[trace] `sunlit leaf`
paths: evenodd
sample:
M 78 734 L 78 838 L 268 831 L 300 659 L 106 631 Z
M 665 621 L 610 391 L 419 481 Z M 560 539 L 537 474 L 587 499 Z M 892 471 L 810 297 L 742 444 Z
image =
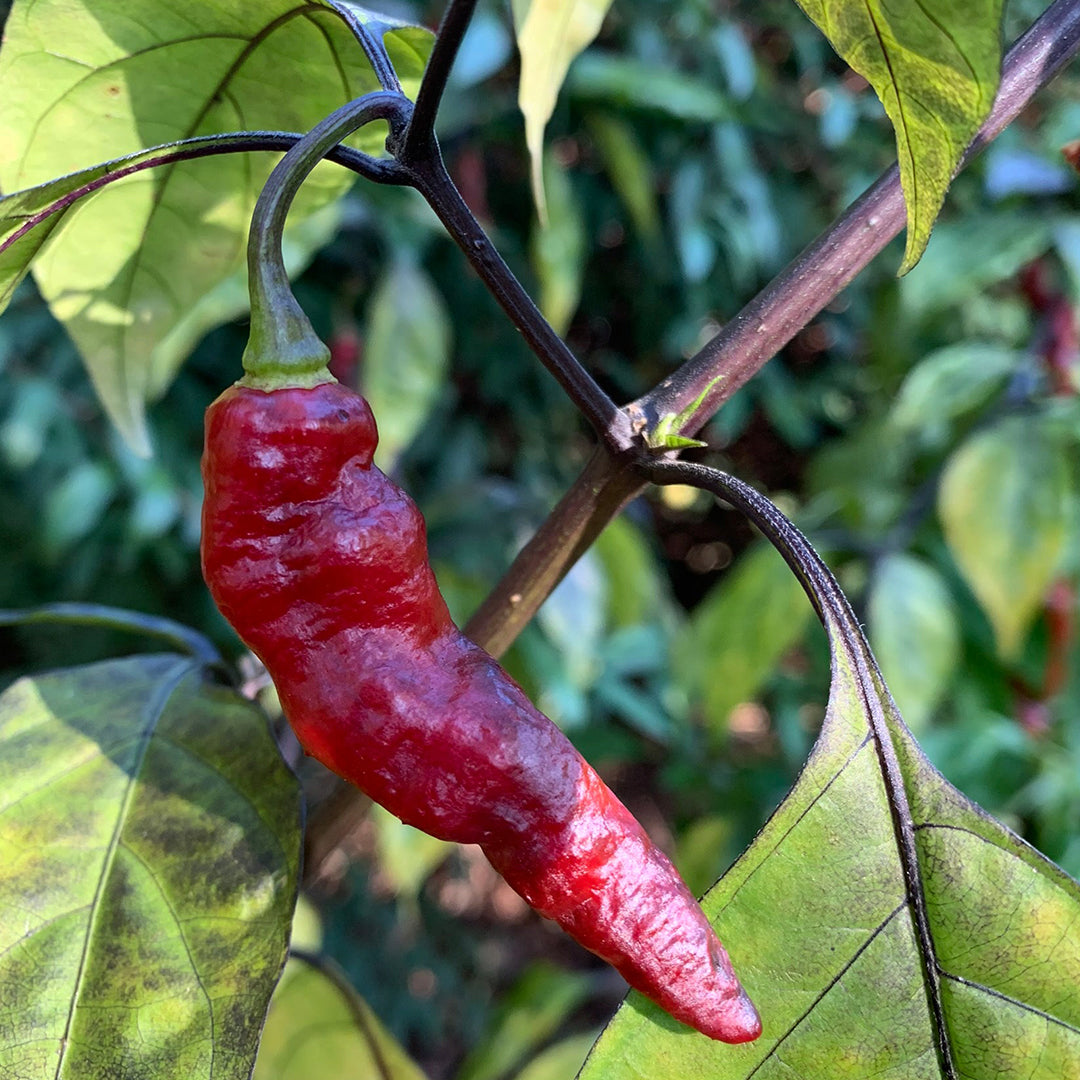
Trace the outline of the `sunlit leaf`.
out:
M 382 469 L 391 471 L 398 457 L 415 436 L 442 390 L 451 347 L 451 326 L 444 302 L 428 276 L 415 262 L 403 258 L 394 264 L 377 286 L 367 310 L 366 337 L 361 381 L 362 389 L 378 419 L 379 443 L 375 459 Z
M 903 553 L 892 553 L 877 564 L 868 603 L 869 634 L 883 673 L 906 720 L 916 730 L 925 723 L 943 695 L 959 658 L 960 638 L 954 604 L 946 585 L 938 571 L 922 560 Z
M 1047 590 L 1055 576 L 1067 539 L 1071 482 L 1066 454 L 1061 444 L 1050 438 L 1037 417 L 1015 417 L 974 435 L 955 452 L 947 464 L 939 491 L 938 508 L 948 545 L 960 569 L 994 627 L 999 654 L 1006 659 L 1015 658 Z
M 541 222 L 546 219 L 543 168 L 543 136 L 571 62 L 598 34 L 611 0 L 514 0 L 513 11 L 521 64 L 518 101 L 525 119 L 526 141 L 531 158 L 534 196 Z
M 919 260 L 960 159 L 993 105 L 1000 73 L 1002 0 L 945 0 L 929 5 L 918 0 L 798 0 L 802 8 L 825 34 L 841 57 L 871 83 L 881 100 L 895 130 L 901 179 L 907 206 L 908 227 L 906 249 L 901 274 L 909 271 Z
M 292 957 L 271 1003 L 252 1080 L 417 1080 L 427 1079 L 361 998 L 336 971 L 326 965 L 317 966 L 303 957 Z
M 760 1040 L 732 1048 L 694 1035 L 637 993 L 632 995 L 602 1035 L 580 1074 L 581 1080 L 605 1080 L 613 1076 L 692 1076 L 701 1080 L 828 1080 L 881 1077 L 911 1080 L 1048 1080 L 1080 1073 L 1080 885 L 950 786 L 920 751 L 893 703 L 852 612 L 808 546 L 785 527 L 783 542 L 820 603 L 832 650 L 832 684 L 825 724 L 798 782 L 747 851 L 703 901 L 764 1024 Z
M 206 683 L 200 668 L 182 657 L 166 655 L 117 660 L 20 680 L 0 696 L 0 1030 L 0 1075 L 14 1077 L 182 1076 L 186 1078 L 248 1078 L 268 1001 L 285 957 L 300 859 L 299 787 L 281 759 L 262 714 L 230 690 Z
M 195 136 L 244 129 L 305 130 L 345 101 L 377 86 L 376 78 L 346 23 L 324 2 L 297 7 L 280 0 L 200 0 L 175 9 L 146 0 L 17 0 L 7 20 L 0 58 L 0 186 L 9 193 L 155 145 Z M 274 161 L 271 155 L 240 154 L 163 166 L 109 185 L 52 223 L 48 245 L 39 253 L 33 270 L 40 289 L 79 347 L 107 410 L 135 448 L 148 449 L 143 403 L 168 385 L 179 359 L 175 348 L 159 352 L 159 345 L 189 316 L 202 297 L 241 265 L 251 207 Z M 414 88 L 430 36 L 413 28 L 389 30 L 387 46 L 402 59 L 407 88 Z M 295 220 L 339 195 L 349 183 L 348 173 L 326 165 L 305 186 Z M 27 236 L 10 257 L 25 260 L 39 242 Z M 373 151 L 381 144 L 376 125 L 357 143 Z M 6 286 L 11 263 L 0 263 Z

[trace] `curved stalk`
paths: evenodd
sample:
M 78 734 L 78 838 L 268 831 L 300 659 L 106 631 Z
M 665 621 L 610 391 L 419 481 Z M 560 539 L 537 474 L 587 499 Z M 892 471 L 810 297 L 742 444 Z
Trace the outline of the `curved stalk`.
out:
M 253 215 L 247 253 L 251 307 L 251 333 L 243 358 L 247 384 L 266 390 L 278 385 L 313 386 L 331 379 L 327 368 L 329 349 L 319 339 L 292 292 L 282 255 L 282 234 L 288 210 L 305 177 L 343 138 L 377 118 L 389 121 L 392 130 L 400 130 L 407 121 L 412 104 L 397 92 L 377 91 L 365 95 L 331 113 L 298 142 L 275 167 L 259 197 Z
M 873 739 L 892 816 L 899 857 L 903 867 L 909 906 L 922 960 L 928 1006 L 934 1021 L 934 1033 L 944 1077 L 955 1080 L 958 1076 L 949 1039 L 941 992 L 941 972 L 927 910 L 907 788 L 886 714 L 887 689 L 866 638 L 849 603 L 828 567 L 798 528 L 782 514 L 772 502 L 744 482 L 717 469 L 686 462 L 658 461 L 640 463 L 641 475 L 658 484 L 688 484 L 705 490 L 734 506 L 756 525 L 795 572 L 828 634 L 835 672 L 837 654 L 845 655 L 860 692 L 867 725 Z M 902 726 L 898 711 L 892 706 L 893 722 Z

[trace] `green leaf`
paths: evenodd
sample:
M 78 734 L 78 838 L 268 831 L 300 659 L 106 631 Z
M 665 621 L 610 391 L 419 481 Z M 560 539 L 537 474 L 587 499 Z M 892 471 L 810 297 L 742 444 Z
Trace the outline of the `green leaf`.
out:
M 362 373 L 362 389 L 378 419 L 379 444 L 375 460 L 384 471 L 391 471 L 400 454 L 411 442 L 442 391 L 451 347 L 451 324 L 443 299 L 425 272 L 411 260 L 397 260 L 377 285 L 367 310 L 366 343 Z
M 893 1077 L 914 1080 L 1055 1080 L 1080 1072 L 1080 885 L 958 792 L 935 770 L 904 726 L 845 599 L 805 541 L 774 516 L 767 519 L 820 604 L 832 651 L 832 683 L 825 723 L 798 782 L 750 847 L 705 899 L 704 905 L 764 1023 L 762 1037 L 753 1043 L 730 1047 L 695 1036 L 637 993 L 631 996 L 602 1035 L 580 1074 L 580 1080 L 605 1080 L 613 1076 L 690 1076 L 704 1080 L 837 1080 L 841 1078 Z
M 1071 487 L 1067 457 L 1062 445 L 1048 436 L 1038 417 L 1014 417 L 969 438 L 949 459 L 939 489 L 938 510 L 948 545 L 961 571 L 992 624 L 1001 658 L 1015 659 L 1048 588 L 1053 581 L 1066 544 L 1069 523 Z
M 547 211 L 545 220 L 534 222 L 530 244 L 531 262 L 539 282 L 538 307 L 558 335 L 564 336 L 580 303 L 587 247 L 583 214 L 569 175 L 548 153 L 544 160 L 544 177 Z
M 958 661 L 960 645 L 956 612 L 946 584 L 937 570 L 922 560 L 903 553 L 887 555 L 878 565 L 868 600 L 869 633 L 883 673 L 906 720 L 916 730 L 925 724 L 942 697 Z
M 377 80 L 345 22 L 326 4 L 291 5 L 283 0 L 198 1 L 175 10 L 148 0 L 17 0 L 7 20 L 0 58 L 0 187 L 11 192 L 157 144 L 243 128 L 305 131 L 342 102 L 377 87 Z M 51 236 L 43 251 L 29 236 L 7 255 L 23 262 L 37 251 L 34 273 L 40 289 L 81 350 L 106 409 L 135 448 L 148 450 L 143 404 L 168 385 L 179 359 L 175 350 L 158 349 L 207 293 L 242 266 L 250 210 L 274 161 L 270 155 L 239 155 L 171 164 L 108 186 L 49 225 Z M 325 165 L 304 186 L 294 222 L 340 195 L 350 182 L 345 171 Z M 387 34 L 407 64 L 408 89 L 414 87 L 423 32 L 408 28 Z M 381 136 L 374 126 L 358 137 L 357 145 L 375 151 Z M 13 265 L 5 254 L 0 279 L 8 288 Z
M 182 1076 L 186 1080 L 248 1077 L 268 1002 L 285 958 L 300 858 L 300 796 L 296 780 L 283 763 L 261 713 L 230 690 L 205 682 L 200 667 L 177 655 L 137 656 L 19 680 L 0 697 L 0 986 L 0 1075 L 16 1077 Z
M 252 1080 L 361 1080 L 368 1077 L 383 1080 L 426 1080 L 425 1076 L 360 997 L 337 971 L 324 962 L 317 965 L 306 957 L 293 956 L 271 1002 Z
M 918 363 L 905 378 L 896 397 L 889 420 L 901 430 L 917 433 L 925 445 L 939 445 L 947 439 L 951 421 L 985 404 L 1020 364 L 1023 356 L 1016 351 L 991 342 L 965 342 L 932 352 Z
M 590 981 L 587 977 L 567 972 L 545 962 L 537 962 L 528 968 L 503 998 L 486 1037 L 469 1055 L 455 1076 L 455 1080 L 499 1080 L 532 1051 L 552 1036 L 564 1021 L 589 995 Z
M 731 711 L 741 702 L 752 701 L 782 656 L 799 641 L 811 612 L 802 588 L 780 556 L 769 545 L 759 544 L 745 554 L 698 606 L 673 645 L 674 674 L 694 702 L 699 702 L 706 725 L 717 738 L 725 736 Z
M 83 460 L 47 493 L 42 534 L 44 553 L 48 560 L 56 561 L 96 528 L 116 492 L 116 480 L 105 465 L 99 462 Z
M 930 6 L 918 0 L 797 0 L 806 13 L 826 35 L 839 55 L 870 82 L 883 104 L 895 130 L 901 181 L 907 206 L 907 240 L 901 275 L 918 263 L 962 155 L 991 109 L 1000 76 L 1002 0 L 940 0 Z
M 571 62 L 598 34 L 611 0 L 514 0 L 513 11 L 521 64 L 518 102 L 525 119 L 526 140 L 531 159 L 534 198 L 541 222 L 546 221 L 543 167 L 543 136 Z
M 694 401 L 678 413 L 667 413 L 662 415 L 654 427 L 644 433 L 645 443 L 649 448 L 660 450 L 707 446 L 706 442 L 676 434 L 689 423 L 714 386 L 723 379 L 725 375 L 721 374 L 710 380 Z

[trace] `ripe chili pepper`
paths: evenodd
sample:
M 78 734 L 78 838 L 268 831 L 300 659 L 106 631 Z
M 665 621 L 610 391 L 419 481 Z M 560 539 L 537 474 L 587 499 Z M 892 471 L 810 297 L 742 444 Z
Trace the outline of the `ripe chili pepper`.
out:
M 712 927 L 673 866 L 555 724 L 537 710 L 500 666 L 454 627 L 427 560 L 425 523 L 413 501 L 372 463 L 377 428 L 366 400 L 333 381 L 310 388 L 279 388 L 268 392 L 237 384 L 208 409 L 203 470 L 205 486 L 202 549 L 204 574 L 220 610 L 269 669 L 285 711 L 304 749 L 404 821 L 441 839 L 479 844 L 497 870 L 526 901 L 620 971 L 627 981 L 680 1020 L 717 1039 L 735 1043 L 757 1038 L 761 1025 Z
M 220 610 L 267 667 L 289 720 L 305 750 L 407 823 L 445 840 L 479 844 L 504 878 L 525 900 L 619 970 L 628 981 L 676 1017 L 711 1037 L 736 1044 L 759 1036 L 761 1023 L 711 925 L 670 862 L 567 739 L 487 653 L 463 636 L 453 624 L 428 563 L 425 523 L 414 502 L 373 464 L 376 424 L 366 400 L 336 382 L 326 368 L 329 356 L 292 294 L 281 256 L 281 232 L 290 199 L 311 167 L 343 137 L 371 119 L 385 118 L 400 138 L 407 116 L 400 94 L 375 91 L 331 114 L 290 150 L 272 173 L 254 209 L 248 254 L 253 323 L 244 359 L 246 377 L 211 404 L 206 417 L 202 554 L 204 574 Z

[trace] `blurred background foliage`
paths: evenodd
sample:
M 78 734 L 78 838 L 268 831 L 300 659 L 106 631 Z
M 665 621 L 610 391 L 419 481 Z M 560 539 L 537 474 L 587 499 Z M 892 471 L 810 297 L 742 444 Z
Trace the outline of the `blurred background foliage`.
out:
M 897 281 L 898 241 L 711 420 L 700 457 L 765 489 L 820 545 L 862 616 L 898 702 L 933 760 L 956 785 L 1075 875 L 1080 872 L 1080 642 L 1077 633 L 1077 302 L 1080 297 L 1080 203 L 1060 146 L 1080 135 L 1080 77 L 1068 71 L 955 183 L 924 260 L 909 277 Z M 508 11 L 482 3 L 458 63 L 440 124 L 445 156 L 468 203 L 571 346 L 618 401 L 636 398 L 676 368 L 894 159 L 893 136 L 875 96 L 840 61 L 790 0 L 616 4 L 598 41 L 574 65 L 547 134 L 548 229 L 538 229 L 531 202 Z M 691 490 L 671 489 L 636 501 L 572 571 L 506 659 L 511 670 L 675 857 L 693 888 L 703 892 L 737 856 L 792 783 L 822 718 L 828 685 L 827 645 L 795 580 L 738 515 Z M 369 394 L 383 430 L 382 463 L 412 492 L 427 516 L 433 562 L 456 615 L 464 620 L 586 460 L 593 440 L 413 192 L 360 184 L 343 205 L 341 231 L 298 282 L 299 298 L 332 345 L 337 374 Z M 498 1080 L 549 1046 L 528 1076 L 570 1076 L 623 989 L 615 975 L 535 919 L 474 851 L 450 849 L 347 797 L 323 771 L 303 765 L 310 796 L 309 893 L 327 954 L 430 1076 Z M 0 323 L 0 607 L 89 600 L 163 614 L 202 629 L 236 657 L 241 648 L 210 602 L 198 570 L 201 414 L 238 374 L 246 327 L 229 324 L 203 340 L 151 417 L 155 457 L 135 458 L 107 423 L 71 345 L 27 282 Z M 4 676 L 139 647 L 107 633 L 4 630 Z M 1017 0 L 1006 11 L 1010 41 L 1045 5 Z M 433 26 L 441 6 L 400 3 L 395 13 Z

